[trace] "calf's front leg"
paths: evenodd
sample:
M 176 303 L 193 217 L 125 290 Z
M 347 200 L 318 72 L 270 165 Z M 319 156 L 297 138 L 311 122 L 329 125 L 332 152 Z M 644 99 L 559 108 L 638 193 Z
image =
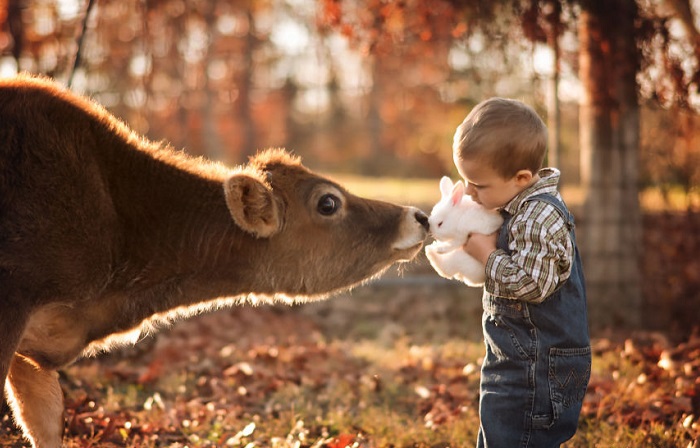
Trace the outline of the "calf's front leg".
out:
M 15 421 L 22 428 L 24 435 L 31 441 L 33 448 L 60 448 L 62 443 L 63 425 L 63 397 L 56 371 L 45 369 L 30 359 L 16 353 L 12 360 L 6 382 L 6 393 Z
M 25 328 L 29 316 L 28 307 L 19 306 L 22 301 L 13 301 L 10 287 L 3 276 L 1 267 L 0 269 L 0 393 L 0 411 L 6 402 L 7 403 L 6 399 L 9 387 L 9 381 L 6 381 L 9 373 L 11 364 Z

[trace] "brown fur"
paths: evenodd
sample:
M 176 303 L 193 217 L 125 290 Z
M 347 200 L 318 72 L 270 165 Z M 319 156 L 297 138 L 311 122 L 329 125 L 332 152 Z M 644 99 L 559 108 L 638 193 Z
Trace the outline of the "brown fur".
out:
M 155 323 L 208 308 L 248 300 L 322 297 L 372 277 L 396 261 L 410 259 L 419 251 L 426 234 L 427 219 L 418 209 L 358 198 L 333 182 L 310 172 L 294 157 L 279 149 L 258 154 L 248 165 L 232 169 L 188 156 L 139 137 L 99 106 L 39 78 L 21 77 L 0 82 L 0 380 L 16 420 L 35 447 L 58 447 L 61 443 L 63 403 L 55 370 L 84 355 L 109 348 L 115 341 L 134 340 Z M 329 193 L 338 199 L 340 206 L 333 214 L 320 213 Z

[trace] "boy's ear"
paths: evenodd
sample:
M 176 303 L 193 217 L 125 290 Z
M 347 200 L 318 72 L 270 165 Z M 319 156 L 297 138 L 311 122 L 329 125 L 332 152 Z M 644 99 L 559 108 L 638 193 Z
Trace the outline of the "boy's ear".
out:
M 449 177 L 445 176 L 443 176 L 440 181 L 440 188 L 441 194 L 443 198 L 448 197 L 451 193 L 453 189 L 453 183 Z
M 257 178 L 244 174 L 235 174 L 224 181 L 224 191 L 227 206 L 234 221 L 241 229 L 259 238 L 267 238 L 277 233 L 282 228 L 282 211 L 270 188 Z
M 515 176 L 516 183 L 520 186 L 526 186 L 532 181 L 534 174 L 529 170 L 527 170 L 523 169 L 518 171 Z
M 465 193 L 465 187 L 462 181 L 458 181 L 454 186 L 451 195 L 451 202 L 453 206 L 455 206 L 460 203 Z

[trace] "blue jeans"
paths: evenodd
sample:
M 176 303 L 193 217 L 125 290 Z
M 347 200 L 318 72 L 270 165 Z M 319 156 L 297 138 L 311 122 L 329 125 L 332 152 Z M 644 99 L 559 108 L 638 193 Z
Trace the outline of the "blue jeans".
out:
M 482 368 L 480 406 L 481 426 L 479 432 L 477 447 L 494 448 L 506 448 L 529 447 L 538 448 L 557 447 L 575 434 L 582 403 L 590 376 L 591 356 L 590 344 L 577 347 L 555 347 L 547 333 L 537 328 L 529 309 L 537 306 L 506 299 L 488 298 L 489 304 L 483 315 L 486 354 Z
M 484 291 L 482 321 L 486 352 L 482 367 L 480 393 L 480 425 L 477 448 L 543 448 L 558 447 L 575 434 L 583 400 L 590 376 L 591 352 L 588 330 L 585 285 L 580 258 L 577 247 L 570 278 L 541 303 L 536 304 L 495 297 Z M 550 195 L 540 195 L 530 199 L 548 201 L 567 219 L 572 240 L 575 244 L 573 217 L 562 202 Z M 507 216 L 498 238 L 497 246 L 508 251 L 507 225 L 511 218 Z

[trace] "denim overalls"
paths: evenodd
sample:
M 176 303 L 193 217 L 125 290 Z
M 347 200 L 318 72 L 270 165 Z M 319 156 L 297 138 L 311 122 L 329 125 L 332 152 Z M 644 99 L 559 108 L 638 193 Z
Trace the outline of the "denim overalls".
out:
M 553 205 L 567 221 L 575 251 L 570 277 L 541 303 L 537 304 L 495 297 L 485 292 L 483 299 L 484 312 L 482 320 L 486 351 L 481 373 L 480 406 L 481 427 L 479 431 L 477 447 L 496 448 L 541 448 L 558 447 L 575 434 L 582 403 L 590 376 L 591 352 L 588 329 L 584 278 L 577 246 L 575 242 L 573 217 L 564 204 L 551 194 L 540 194 L 527 199 L 543 201 Z M 511 217 L 507 215 L 499 234 L 497 247 L 510 253 L 508 246 L 508 227 Z

